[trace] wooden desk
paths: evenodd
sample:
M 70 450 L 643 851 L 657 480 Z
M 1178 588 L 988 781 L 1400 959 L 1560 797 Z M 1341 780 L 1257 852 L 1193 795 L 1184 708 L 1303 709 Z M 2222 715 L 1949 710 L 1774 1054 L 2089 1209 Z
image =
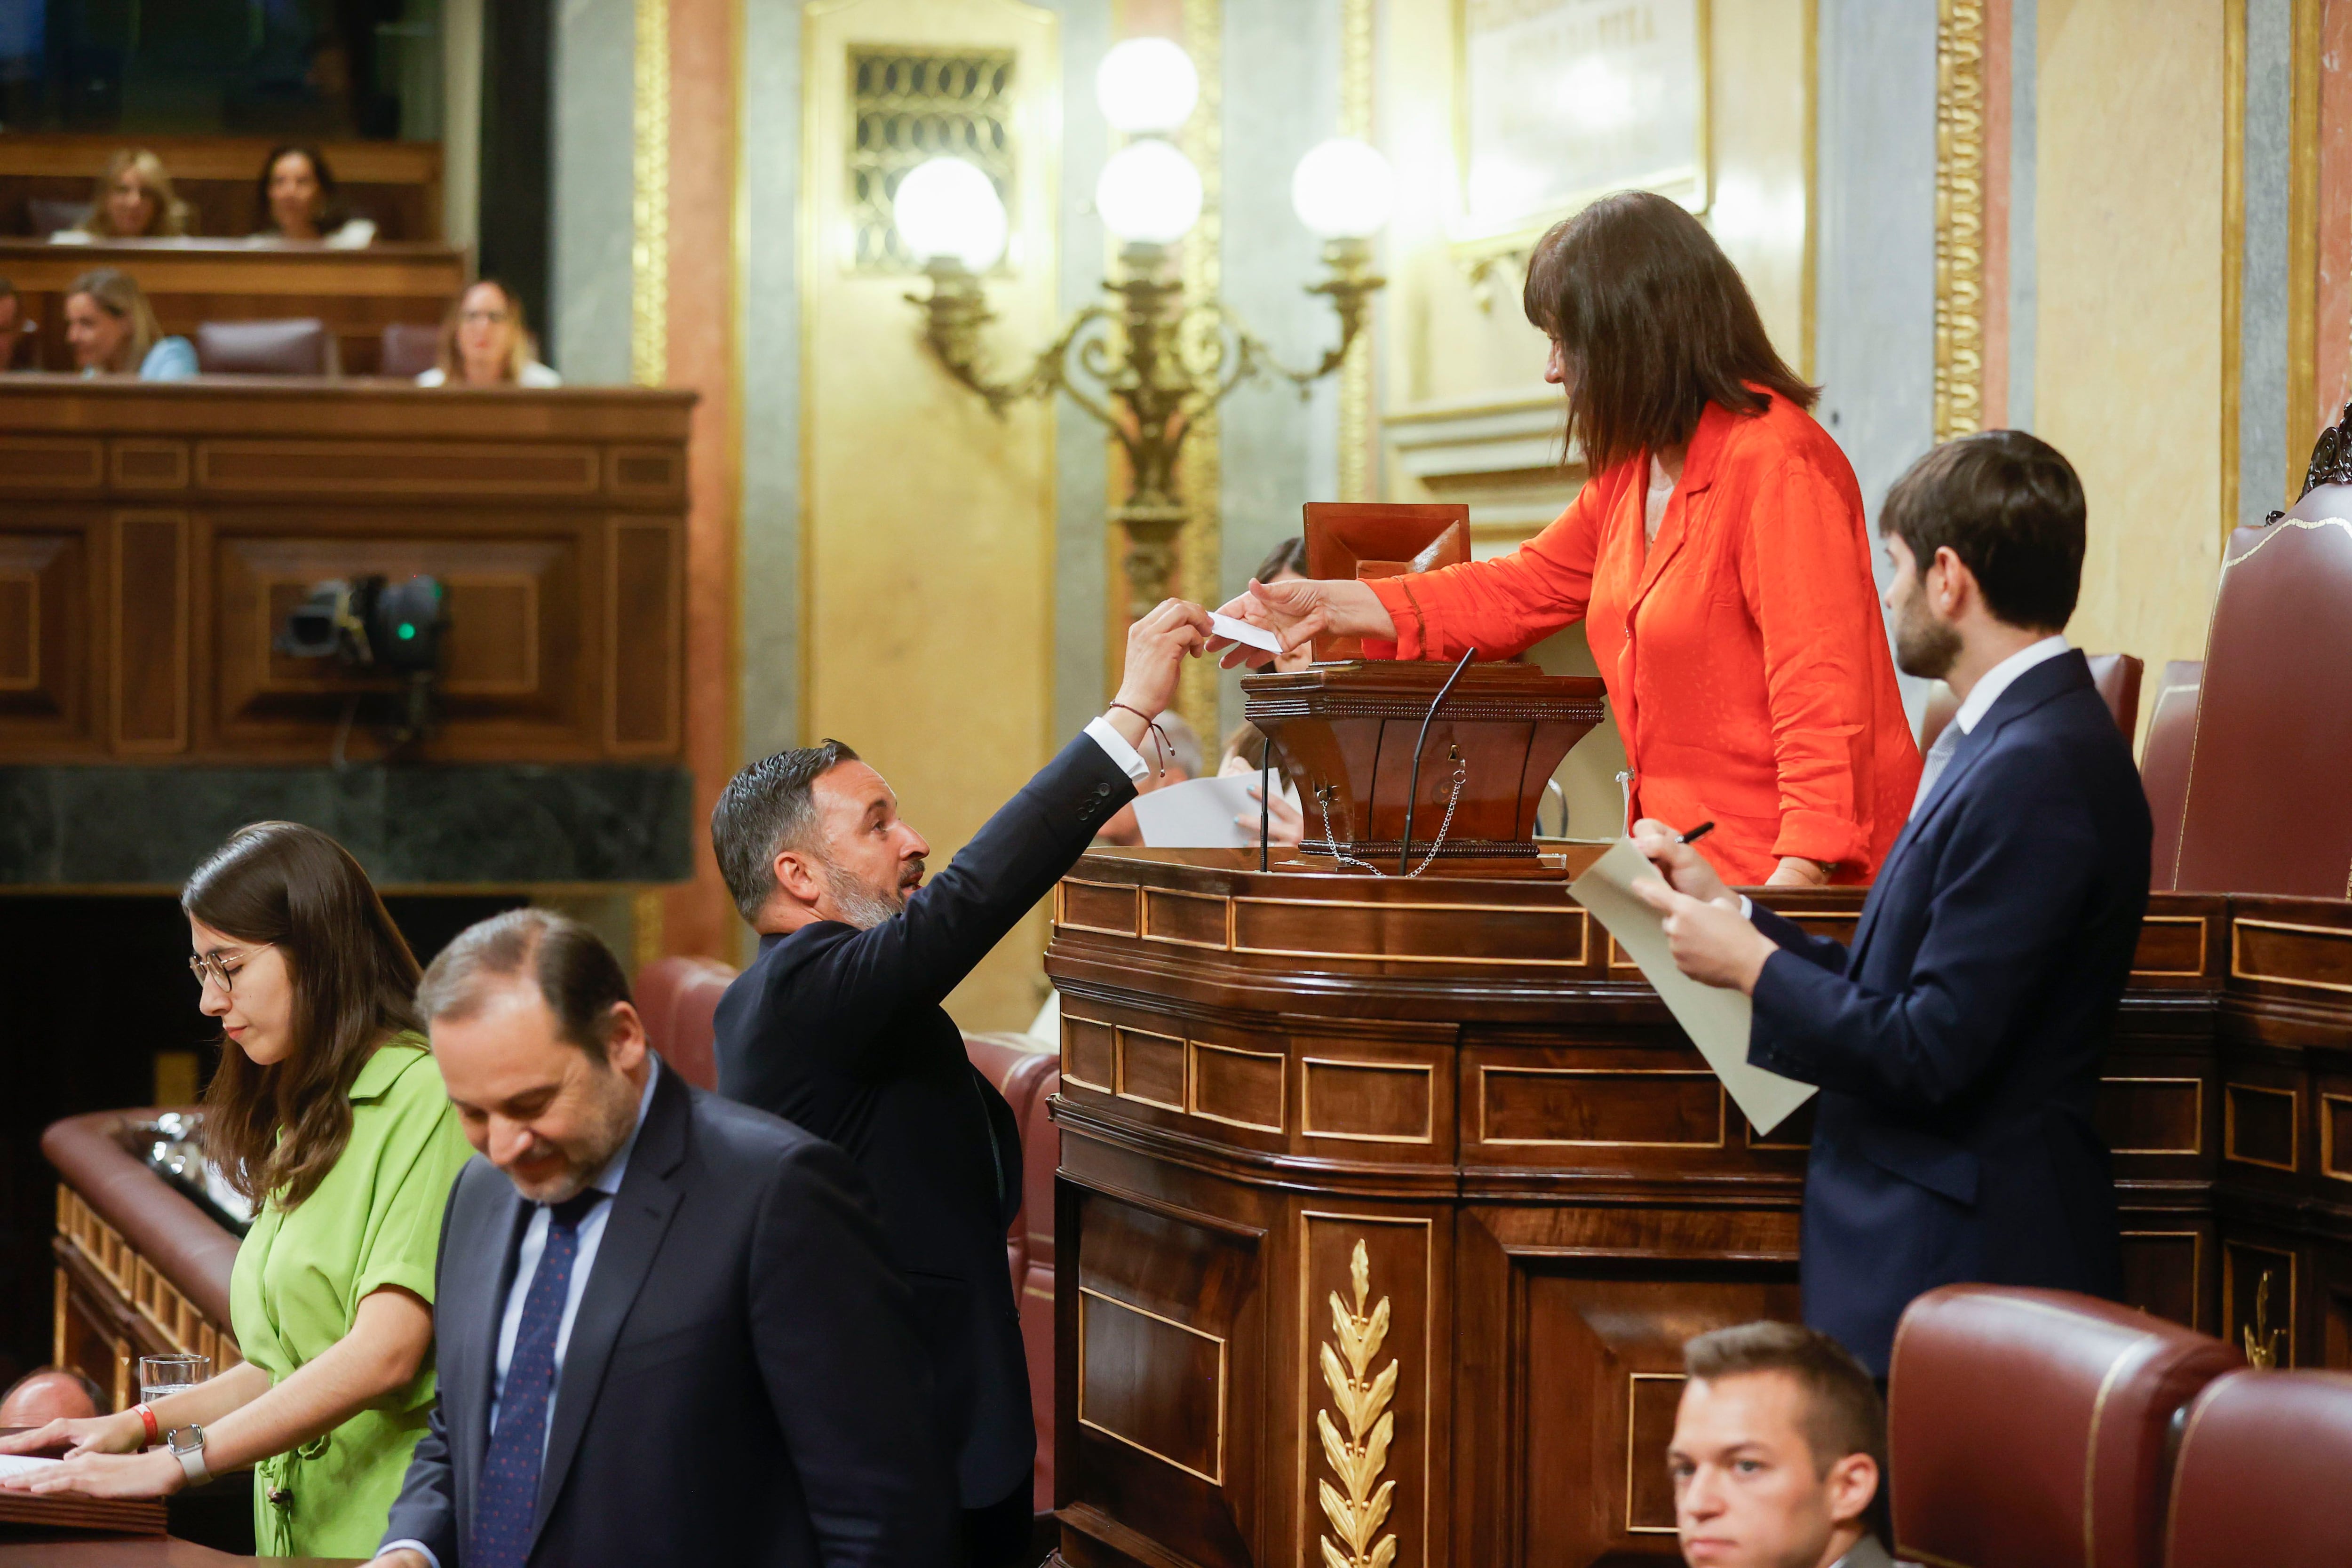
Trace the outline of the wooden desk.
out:
M 232 378 L 171 384 L 23 375 L 0 377 L 0 751 L 11 763 L 187 761 L 325 763 L 353 687 L 323 662 L 273 652 L 270 637 L 312 582 L 362 574 L 436 574 L 448 585 L 451 629 L 445 649 L 445 726 L 419 760 L 503 763 L 673 761 L 679 755 L 683 700 L 686 448 L 693 394 L 644 389 L 425 390 L 397 384 Z M 362 761 L 383 752 L 363 714 L 348 752 Z
M 1680 1393 L 1680 1345 L 1697 1331 L 1757 1317 L 1794 1318 L 1806 1113 L 1765 1137 L 1745 1122 L 1643 981 L 1557 882 L 1256 874 L 1251 852 L 1147 850 L 1088 855 L 1058 888 L 1046 970 L 1062 993 L 1062 1167 L 1057 1185 L 1055 1479 L 1063 1556 L 1074 1568 L 1318 1563 L 1335 1531 L 1318 1500 L 1325 1482 L 1349 1495 L 1318 1434 L 1335 1371 L 1395 1378 L 1373 1402 L 1394 1426 L 1385 1460 L 1351 1489 L 1395 1489 L 1381 1535 L 1415 1568 L 1673 1561 L 1677 1548 L 1664 1450 Z M 2279 1334 L 2282 1364 L 2352 1366 L 2352 903 L 2158 895 L 2105 1076 L 2100 1117 L 2115 1154 L 2131 1300 L 2236 1342 L 2248 1328 Z M 1768 900 L 1818 931 L 1850 934 L 1863 891 L 1824 889 Z M 1375 1351 L 1349 1370 L 1333 1314 L 1386 1321 Z
M 128 136 L 119 133 L 15 133 L 0 138 L 0 232 L 45 238 L 47 231 L 29 223 L 28 198 L 85 205 L 111 156 L 125 146 L 145 147 L 162 157 L 179 197 L 194 208 L 196 234 L 241 237 L 258 227 L 266 215 L 257 210 L 257 188 L 264 162 L 278 138 L 225 136 Z M 345 204 L 354 216 L 372 219 L 387 240 L 430 242 L 441 237 L 443 153 L 439 142 L 322 142 L 319 149 L 335 173 Z
M 335 333 L 345 375 L 372 375 L 378 363 L 382 329 L 392 322 L 437 323 L 467 281 L 467 253 L 438 244 L 381 244 L 361 249 L 331 249 L 320 246 L 251 246 L 230 240 L 128 241 L 97 245 L 58 245 L 30 240 L 0 240 L 0 271 L 22 296 L 25 315 L 38 323 L 37 362 L 24 368 L 68 372 L 74 364 L 65 336 L 64 302 L 73 280 L 89 269 L 109 266 L 130 273 L 146 292 L 165 332 L 193 337 L 201 321 L 318 317 Z

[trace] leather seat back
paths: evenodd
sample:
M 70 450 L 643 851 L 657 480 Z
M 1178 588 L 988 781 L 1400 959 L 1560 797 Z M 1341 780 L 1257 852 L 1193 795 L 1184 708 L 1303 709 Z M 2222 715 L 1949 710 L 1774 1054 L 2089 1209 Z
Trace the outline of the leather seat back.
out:
M 2344 1495 L 2352 1473 L 2352 1376 L 2329 1372 L 2245 1372 L 2224 1376 L 2209 1384 L 2188 1414 L 2179 1448 L 2171 1497 L 2166 1568 L 2339 1568 L 2352 1562 L 2352 1501 Z
M 377 375 L 411 380 L 437 364 L 441 328 L 430 324 L 409 322 L 395 322 L 385 325 L 381 333 Z
M 2352 874 L 2352 797 L 2341 785 L 2352 773 L 2352 487 L 2324 485 L 2309 492 L 2275 525 L 2237 529 L 2226 549 L 2210 621 L 2179 838 L 2177 889 L 2344 898 Z M 2251 824 L 2291 823 L 2288 834 L 2255 832 Z
M 2070 1292 L 1951 1285 L 1914 1300 L 1899 1326 L 1889 1368 L 1889 1449 L 1895 1556 L 1962 1568 L 2159 1568 L 2170 1428 L 2175 1414 L 2211 1380 L 2242 1364 L 2238 1352 L 2220 1341 L 2125 1307 Z
M 2151 713 L 2150 729 L 2141 758 L 2142 781 L 2154 823 L 2150 888 L 2160 890 L 2173 889 L 2177 876 L 2184 805 L 2203 666 L 2200 660 L 2168 661 Z
M 2086 658 L 2095 684 L 2128 745 L 2136 738 L 2145 661 L 2127 654 L 2087 654 Z
M 233 374 L 297 376 L 332 376 L 341 374 L 335 338 L 318 318 L 299 319 L 203 322 L 197 329 L 195 346 L 200 372 L 206 374 Z
M 645 1020 L 649 1037 L 666 1063 L 696 1087 L 713 1091 L 717 1089 L 714 1017 L 718 1003 L 738 971 L 718 961 L 688 956 L 668 956 L 642 966 L 634 987 L 637 1009 Z

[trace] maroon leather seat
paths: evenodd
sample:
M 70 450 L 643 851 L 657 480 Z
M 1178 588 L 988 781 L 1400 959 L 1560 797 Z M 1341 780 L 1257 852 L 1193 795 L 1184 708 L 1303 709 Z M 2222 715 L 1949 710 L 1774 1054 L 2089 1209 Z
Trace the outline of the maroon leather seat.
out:
M 2168 661 L 2151 713 L 2150 729 L 2141 758 L 2142 779 L 2154 823 L 2150 888 L 2160 890 L 2173 889 L 2177 875 L 2183 813 L 2203 665 L 2201 660 Z
M 2144 661 L 2128 654 L 2087 654 L 2086 658 L 2095 687 L 2129 743 L 2136 733 Z M 1932 688 L 1922 715 L 1917 741 L 1923 754 L 1956 716 L 1960 702 L 1947 685 L 1939 681 Z
M 2352 485 L 2324 483 L 2307 491 L 2277 524 L 2236 530 L 2226 549 L 2210 621 L 2182 813 L 2176 889 L 2343 899 L 2352 872 L 2352 800 L 2342 783 L 2352 772 Z M 2254 824 L 2292 824 L 2287 834 L 2255 831 Z
M 717 1089 L 714 1039 L 714 1013 L 719 999 L 738 971 L 710 959 L 671 955 L 648 963 L 639 971 L 635 986 L 635 1003 L 656 1050 L 688 1082 L 709 1091 Z
M 302 376 L 332 376 L 341 374 L 336 340 L 320 319 L 299 319 L 203 322 L 197 328 L 195 346 L 200 372 L 206 374 L 231 374 Z
M 2243 1364 L 2237 1352 L 2221 1342 L 2114 1303 L 2061 1291 L 1954 1285 L 1924 1294 L 1904 1313 L 1889 1365 L 1889 1456 L 1896 1557 L 1990 1568 L 2158 1568 L 2161 1559 L 2170 1425 L 2176 1413 L 2211 1380 Z
M 2352 1562 L 2352 1502 L 2344 1493 L 2352 1475 L 2352 1375 L 2322 1372 L 2244 1372 L 2222 1377 L 2209 1384 L 2189 1411 L 2179 1447 L 2172 1489 L 2165 1568 L 2339 1568 Z
M 410 379 L 435 366 L 438 360 L 440 328 L 426 323 L 395 322 L 385 325 L 381 333 L 377 375 Z

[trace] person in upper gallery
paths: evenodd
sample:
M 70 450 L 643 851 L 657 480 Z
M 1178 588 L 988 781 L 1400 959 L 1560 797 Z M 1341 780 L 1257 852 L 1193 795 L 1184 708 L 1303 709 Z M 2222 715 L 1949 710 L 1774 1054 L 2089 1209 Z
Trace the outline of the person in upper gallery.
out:
M 1969 1280 L 2119 1296 L 2123 1279 L 2109 1153 L 2094 1123 L 2099 1062 L 2116 1017 L 2147 899 L 2152 822 L 2129 747 L 2063 630 L 2075 605 L 2085 544 L 2084 493 L 2074 470 L 2056 450 L 2022 431 L 1990 431 L 1946 444 L 1922 458 L 1890 490 L 1882 513 L 1899 664 L 1909 675 L 1948 681 L 1961 706 L 1931 749 L 1915 808 L 1867 897 L 1851 946 L 1821 938 L 1738 896 L 1663 823 L 1638 824 L 1634 840 L 1673 882 L 1641 886 L 1664 914 L 1675 962 L 1688 974 L 1753 996 L 1749 1063 L 1821 1087 L 1803 1197 L 1800 1258 L 1806 1321 L 1841 1340 L 1884 1376 L 1897 1321 L 1911 1299 L 1936 1286 Z
M 1679 1545 L 1688 1568 L 1891 1568 L 1893 1561 L 1880 1539 L 1887 1444 L 1885 1407 L 1870 1373 L 1831 1337 L 1789 1322 L 1758 1321 L 1701 1334 L 1683 1347 L 1685 1379 L 1666 1458 L 1675 1495 Z
M 1202 651 L 1210 623 L 1202 607 L 1171 599 L 1130 626 L 1118 698 L 988 821 L 929 886 L 921 885 L 929 846 L 904 819 L 883 777 L 838 741 L 778 753 L 744 768 L 725 786 L 712 816 L 712 847 L 738 908 L 761 938 L 758 957 L 728 988 L 715 1013 L 715 1044 L 721 1093 L 778 1114 L 845 1148 L 873 1186 L 890 1256 L 914 1289 L 923 1339 L 938 1381 L 939 1421 L 955 1468 L 968 1568 L 1010 1565 L 1029 1537 L 1034 1438 L 1024 1352 L 1003 1240 L 1021 1197 L 1020 1131 L 1003 1097 L 971 1064 L 942 1000 L 1053 887 L 1150 771 L 1139 749 L 1174 696 L 1184 658 Z
M 478 1151 L 451 1192 L 438 1268 L 437 1346 L 450 1373 L 376 1552 L 384 1568 L 618 1567 L 946 1568 L 954 1563 L 955 1509 L 909 1292 L 890 1265 L 866 1187 L 843 1152 L 782 1121 L 695 1089 L 658 1061 L 617 960 L 587 926 L 541 910 L 518 910 L 474 925 L 434 959 L 416 998 L 467 1137 Z
M 222 1021 L 225 1048 L 204 1099 L 203 1135 L 209 1158 L 257 1210 L 230 1277 L 231 1327 L 245 1361 L 187 1391 L 94 1420 L 56 1421 L 0 1443 L 0 1451 L 34 1452 L 70 1444 L 67 1463 L 38 1477 L 15 1476 L 0 1485 L 109 1497 L 155 1497 L 250 1465 L 257 1546 L 262 1556 L 360 1556 L 373 1551 L 435 1400 L 434 1268 L 449 1190 L 469 1151 L 410 1001 L 419 975 L 410 949 L 356 861 L 328 836 L 299 824 L 269 821 L 242 828 L 193 874 L 184 892 L 204 1014 Z
M 1779 886 L 1868 882 L 1900 830 L 1920 766 L 1877 610 L 1863 501 L 1846 457 L 1808 413 L 1818 396 L 1774 352 L 1741 278 L 1698 220 L 1667 197 L 1634 191 L 1606 197 L 1549 231 L 1536 248 L 1522 296 L 1526 316 L 1550 341 L 1546 379 L 1566 389 L 1568 437 L 1592 476 L 1560 517 L 1514 554 L 1379 581 L 1256 583 L 1224 611 L 1278 631 L 1292 648 L 1320 634 L 1361 637 L 1369 657 L 1454 660 L 1474 647 L 1487 659 L 1511 656 L 1582 619 L 1628 753 L 1626 818 L 1717 825 L 1700 850 L 1732 882 Z
M 296 142 L 274 148 L 265 161 L 257 183 L 257 205 L 265 220 L 251 237 L 257 242 L 320 242 L 335 248 L 363 248 L 374 240 L 377 226 L 366 218 L 352 216 L 345 210 L 331 166 L 318 148 Z
M 53 1420 L 90 1419 L 103 1413 L 108 1402 L 103 1392 L 89 1377 L 72 1368 L 53 1365 L 38 1368 L 16 1381 L 0 1398 L 0 1428 L 38 1426 Z
M 449 310 L 441 328 L 437 363 L 416 376 L 418 386 L 517 386 L 540 389 L 562 385 L 562 376 L 537 359 L 537 341 L 527 329 L 522 302 L 499 279 L 485 278 L 469 286 Z
M 103 267 L 77 277 L 65 300 L 68 342 L 82 376 L 136 374 L 139 379 L 163 381 L 185 379 L 198 374 L 198 363 L 194 347 L 185 337 L 164 334 L 141 287 L 129 273 Z
M 89 207 L 72 228 L 52 238 L 79 241 L 182 237 L 191 233 L 192 215 L 187 204 L 177 198 L 170 176 L 157 153 L 144 149 L 124 149 L 113 154 L 97 184 Z

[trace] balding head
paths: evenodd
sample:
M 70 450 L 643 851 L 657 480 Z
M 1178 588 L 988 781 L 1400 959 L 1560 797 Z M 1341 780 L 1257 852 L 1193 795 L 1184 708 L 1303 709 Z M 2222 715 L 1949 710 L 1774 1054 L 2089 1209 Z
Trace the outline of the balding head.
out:
M 36 1426 L 56 1419 L 88 1419 L 104 1413 L 103 1395 L 96 1384 L 80 1373 L 58 1366 L 39 1369 L 16 1381 L 0 1399 L 0 1427 Z

